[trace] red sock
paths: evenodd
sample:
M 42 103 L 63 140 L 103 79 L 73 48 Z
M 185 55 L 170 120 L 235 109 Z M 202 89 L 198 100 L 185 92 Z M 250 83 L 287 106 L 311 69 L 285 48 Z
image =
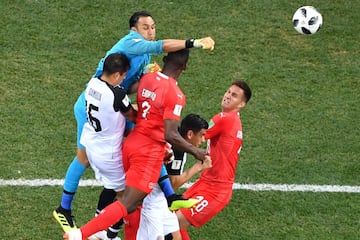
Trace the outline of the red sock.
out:
M 124 223 L 125 221 L 124 228 L 124 236 L 125 240 L 136 240 L 137 232 L 139 227 L 141 211 L 141 206 L 138 206 L 136 210 L 128 215 L 128 216 L 124 218 Z
M 189 235 L 187 231 L 187 229 L 180 229 L 180 233 L 181 233 L 182 240 L 191 240 Z
M 91 220 L 86 224 L 80 228 L 82 235 L 82 239 L 86 239 L 93 234 L 102 230 L 104 230 L 111 226 L 127 215 L 127 210 L 123 204 L 119 201 L 115 201 L 115 202 L 109 205 L 105 208 L 104 208 L 100 214 Z

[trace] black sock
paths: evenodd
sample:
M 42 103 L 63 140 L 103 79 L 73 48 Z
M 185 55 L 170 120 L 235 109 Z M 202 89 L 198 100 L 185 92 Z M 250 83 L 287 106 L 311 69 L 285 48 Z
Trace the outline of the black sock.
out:
M 172 240 L 173 238 L 172 234 L 170 233 L 166 235 L 164 239 L 167 240 Z
M 114 200 L 116 196 L 116 192 L 114 190 L 110 189 L 108 189 L 104 188 L 101 193 L 99 197 L 98 203 L 97 210 L 96 209 L 97 214 L 107 206 L 114 202 Z
M 107 237 L 111 239 L 111 238 L 115 238 L 118 234 L 119 230 L 120 232 L 121 227 L 123 224 L 123 219 L 121 219 L 121 220 L 109 228 L 108 227 L 107 233 Z
M 98 214 L 107 206 L 114 202 L 114 201 L 116 197 L 116 192 L 113 190 L 104 188 L 100 194 L 97 208 L 96 213 Z M 107 233 L 107 237 L 109 238 L 113 238 L 117 237 L 118 233 L 120 230 L 123 223 L 123 222 L 122 218 L 121 220 L 109 228 L 108 227 Z

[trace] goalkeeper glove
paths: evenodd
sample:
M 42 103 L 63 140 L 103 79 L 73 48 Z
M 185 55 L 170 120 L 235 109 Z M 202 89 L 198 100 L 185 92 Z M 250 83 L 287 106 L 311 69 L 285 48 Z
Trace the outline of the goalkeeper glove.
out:
M 148 64 L 145 68 L 145 73 L 161 72 L 160 71 L 162 70 L 160 66 L 159 66 L 157 62 L 152 63 Z
M 192 48 L 192 47 L 205 49 L 206 50 L 212 50 L 214 49 L 215 41 L 210 37 L 204 37 L 206 38 L 196 39 L 190 39 L 186 40 L 186 48 Z

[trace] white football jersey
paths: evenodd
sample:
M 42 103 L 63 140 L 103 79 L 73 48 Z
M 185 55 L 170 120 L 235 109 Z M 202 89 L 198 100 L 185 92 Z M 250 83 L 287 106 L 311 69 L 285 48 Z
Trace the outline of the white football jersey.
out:
M 130 101 L 124 89 L 120 87 L 114 87 L 99 78 L 92 78 L 88 84 L 85 93 L 86 104 L 87 122 L 84 126 L 81 138 L 81 143 L 89 150 L 97 155 L 101 155 L 104 158 L 110 159 L 121 154 L 121 147 L 125 125 L 125 117 L 122 113 L 128 112 L 131 107 Z

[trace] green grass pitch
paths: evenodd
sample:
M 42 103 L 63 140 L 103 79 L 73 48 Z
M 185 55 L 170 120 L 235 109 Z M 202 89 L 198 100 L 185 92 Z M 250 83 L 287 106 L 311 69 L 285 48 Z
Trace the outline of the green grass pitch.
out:
M 179 84 L 187 96 L 187 105 L 183 114 L 195 112 L 208 119 L 220 110 L 221 97 L 233 79 L 245 79 L 252 87 L 253 97 L 241 114 L 244 133 L 244 142 L 235 182 L 247 183 L 342 185 L 360 186 L 360 28 L 360 1 L 287 1 L 283 0 L 161 1 L 80 0 L 76 1 L 24 0 L 1 0 L 0 5 L 1 20 L 0 37 L 0 114 L 1 124 L 0 147 L 0 179 L 61 179 L 75 154 L 76 142 L 76 125 L 73 115 L 73 104 L 96 68 L 98 61 L 117 40 L 128 32 L 128 20 L 133 11 L 144 10 L 151 12 L 156 22 L 158 39 L 212 36 L 217 41 L 213 52 L 192 49 L 187 71 L 180 77 Z M 235 190 L 232 201 L 227 208 L 203 227 L 189 230 L 193 239 L 207 240 L 222 239 L 324 239 L 360 239 L 360 195 L 356 193 L 330 193 L 259 191 Z M 59 204 L 62 187 L 0 186 L 0 239 L 62 239 L 61 229 L 51 217 L 51 212 Z M 292 27 L 291 18 L 296 9 L 304 5 L 313 5 L 323 14 L 323 28 L 313 36 L 300 35 Z M 80 187 L 74 202 L 74 211 L 78 225 L 83 224 L 93 216 L 100 187 Z M 88 170 L 84 178 L 93 178 L 92 170 Z M 154 56 L 154 60 L 161 62 L 161 56 Z

